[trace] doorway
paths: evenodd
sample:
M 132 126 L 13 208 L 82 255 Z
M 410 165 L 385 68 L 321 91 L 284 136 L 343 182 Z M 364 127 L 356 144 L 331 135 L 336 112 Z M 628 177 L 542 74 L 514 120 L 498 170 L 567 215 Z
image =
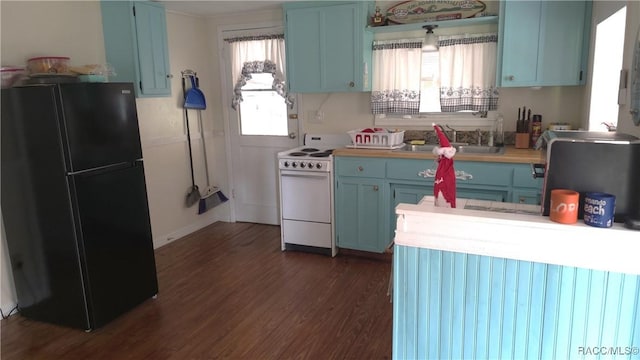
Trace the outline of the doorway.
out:
M 604 19 L 595 19 L 595 36 L 590 101 L 588 130 L 593 131 L 614 131 L 617 127 L 619 104 L 619 96 L 621 76 L 620 72 L 623 62 L 624 45 L 626 21 L 626 2 L 612 1 L 605 4 L 597 5 L 600 14 L 607 15 Z
M 269 72 L 271 65 L 253 67 L 250 77 L 244 77 L 241 83 L 233 74 L 238 65 L 237 50 L 231 45 L 232 41 L 246 41 L 244 39 L 257 39 L 284 34 L 281 26 L 266 24 L 262 26 L 235 26 L 229 29 L 222 29 L 220 40 L 224 60 L 221 65 L 223 88 L 228 96 L 223 96 L 223 101 L 232 98 L 232 94 L 241 93 L 241 100 L 236 96 L 229 102 L 225 114 L 228 127 L 227 135 L 228 143 L 227 160 L 230 165 L 231 203 L 231 221 L 237 221 L 277 225 L 280 223 L 277 169 L 277 153 L 299 146 L 297 107 L 297 100 L 289 94 L 284 96 L 274 89 L 274 79 L 281 77 L 280 72 Z M 280 65 L 276 63 L 284 74 L 284 39 L 279 43 L 273 43 L 266 46 L 271 52 L 273 47 L 282 46 Z M 254 41 L 247 41 L 243 46 L 262 46 Z M 286 90 L 286 82 L 281 84 Z M 230 106 L 235 100 L 235 107 Z

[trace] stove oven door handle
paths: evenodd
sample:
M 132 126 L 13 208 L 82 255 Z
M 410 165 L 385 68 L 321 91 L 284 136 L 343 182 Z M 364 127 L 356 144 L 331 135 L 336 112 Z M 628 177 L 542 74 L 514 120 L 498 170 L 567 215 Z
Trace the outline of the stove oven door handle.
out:
M 321 178 L 325 178 L 328 176 L 328 172 L 313 172 L 307 171 L 285 170 L 281 170 L 280 172 L 281 176 L 285 176 L 306 177 Z

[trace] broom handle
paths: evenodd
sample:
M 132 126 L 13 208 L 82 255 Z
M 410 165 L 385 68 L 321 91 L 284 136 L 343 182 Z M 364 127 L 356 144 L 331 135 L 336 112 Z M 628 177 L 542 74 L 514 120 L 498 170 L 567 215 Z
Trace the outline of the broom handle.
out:
M 184 107 L 185 120 L 187 133 L 187 137 L 189 154 L 190 168 L 192 183 L 192 187 L 195 187 L 195 180 L 193 164 L 191 139 L 188 114 L 188 109 Z M 186 92 L 185 79 L 183 75 L 182 80 L 183 97 L 186 98 Z
M 199 128 L 202 144 L 205 169 L 206 178 L 207 186 L 207 191 L 210 191 L 210 182 L 208 164 L 208 160 L 206 148 L 206 143 L 204 133 L 203 125 L 202 121 L 201 110 L 198 110 L 198 120 Z

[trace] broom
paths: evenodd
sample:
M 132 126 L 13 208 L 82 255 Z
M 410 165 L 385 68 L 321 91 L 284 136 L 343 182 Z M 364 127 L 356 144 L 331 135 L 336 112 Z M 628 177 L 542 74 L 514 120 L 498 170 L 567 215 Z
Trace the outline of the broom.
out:
M 198 110 L 198 121 L 200 132 L 202 144 L 207 186 L 206 193 L 202 195 L 199 201 L 198 214 L 202 214 L 214 207 L 229 200 L 222 192 L 221 192 L 219 188 L 210 186 L 210 182 L 206 147 L 205 145 L 206 143 L 204 135 L 202 120 L 201 115 L 201 110 Z

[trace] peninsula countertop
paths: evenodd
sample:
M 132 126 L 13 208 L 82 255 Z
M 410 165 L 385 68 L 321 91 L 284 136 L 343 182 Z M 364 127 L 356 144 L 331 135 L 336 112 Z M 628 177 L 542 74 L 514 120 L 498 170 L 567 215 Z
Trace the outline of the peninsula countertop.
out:
M 513 146 L 506 146 L 503 154 L 477 154 L 457 153 L 453 160 L 468 161 L 490 162 L 513 163 L 523 163 L 527 164 L 538 163 L 543 163 L 547 160 L 543 158 L 543 152 L 539 150 L 527 149 L 517 149 Z M 398 150 L 380 149 L 350 148 L 340 148 L 333 151 L 334 156 L 372 157 L 381 158 L 423 159 L 435 159 L 435 155 L 430 152 L 414 152 Z
M 458 199 L 456 209 L 437 207 L 433 206 L 433 197 L 427 196 L 417 205 L 400 203 L 396 208 L 397 226 L 394 242 L 399 245 L 520 260 L 640 275 L 640 232 L 627 229 L 621 224 L 616 223 L 612 228 L 599 228 L 586 225 L 579 219 L 577 223 L 569 225 L 552 222 L 548 217 L 532 214 L 538 206 L 532 205 L 494 203 L 486 201 Z M 493 207 L 500 208 L 511 205 L 514 212 L 504 212 L 476 210 L 483 207 Z

